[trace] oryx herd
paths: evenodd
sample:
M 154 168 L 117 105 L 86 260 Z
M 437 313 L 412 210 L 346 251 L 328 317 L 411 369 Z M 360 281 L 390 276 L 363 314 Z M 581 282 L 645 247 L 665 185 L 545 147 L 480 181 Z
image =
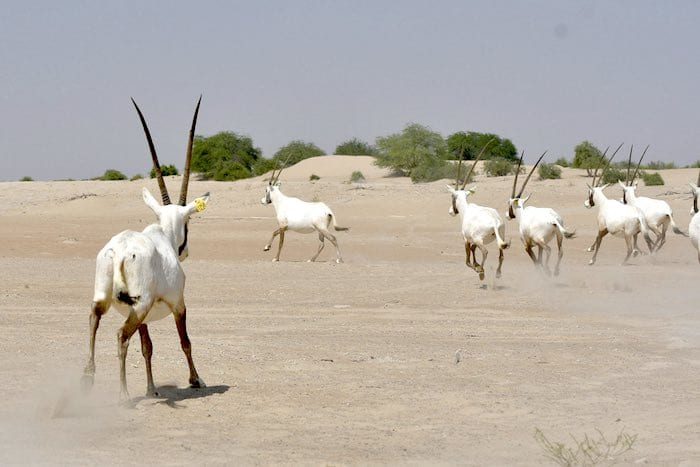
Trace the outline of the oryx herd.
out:
M 186 307 L 184 297 L 185 275 L 181 265 L 188 255 L 188 224 L 191 216 L 206 209 L 209 193 L 187 203 L 187 194 L 194 137 L 201 96 L 195 109 L 189 135 L 182 182 L 178 204 L 172 204 L 161 171 L 154 144 L 144 117 L 136 102 L 132 100 L 145 134 L 162 199 L 162 205 L 144 187 L 143 200 L 156 216 L 157 222 L 146 227 L 142 232 L 124 231 L 114 236 L 97 254 L 94 292 L 90 318 L 89 356 L 83 375 L 83 385 L 87 390 L 93 385 L 95 338 L 101 317 L 113 306 L 127 319 L 118 332 L 118 350 L 120 365 L 120 396 L 128 401 L 125 364 L 130 337 L 138 330 L 146 366 L 147 395 L 156 395 L 151 368 L 152 346 L 147 323 L 173 315 L 189 368 L 189 382 L 192 387 L 204 386 L 192 360 L 191 347 L 186 328 Z M 595 170 L 584 205 L 588 208 L 597 207 L 598 235 L 589 250 L 594 252 L 589 264 L 595 263 L 603 237 L 609 234 L 625 237 L 627 252 L 623 262 L 640 253 L 637 242 L 641 232 L 650 254 L 659 251 L 666 241 L 666 233 L 669 226 L 678 234 L 689 236 L 676 227 L 670 207 L 666 202 L 635 195 L 636 180 L 646 149 L 642 155 L 631 177 L 632 147 L 629 156 L 626 183 L 619 182 L 623 192 L 622 200 L 610 199 L 603 193 L 608 184 L 600 184 L 621 144 L 608 159 L 603 152 L 602 163 Z M 469 196 L 475 192 L 475 187 L 466 188 L 472 174 L 490 142 L 482 150 L 462 179 L 463 162 L 460 156 L 454 187 L 447 185 L 451 196 L 450 216 L 460 215 L 467 266 L 474 270 L 482 281 L 485 277 L 484 265 L 488 255 L 487 245 L 495 240 L 499 251 L 496 278 L 501 276 L 505 250 L 511 245 L 505 238 L 505 224 L 496 209 L 469 202 Z M 517 220 L 519 232 L 525 251 L 539 270 L 550 276 L 551 239 L 556 238 L 558 257 L 552 273 L 558 276 L 563 253 L 563 239 L 573 237 L 575 233 L 565 228 L 563 218 L 553 209 L 526 205 L 531 195 L 523 196 L 528 182 L 547 152 L 539 157 L 518 190 L 518 177 L 525 153 L 519 159 L 510 197 L 507 201 L 507 218 Z M 281 193 L 279 178 L 286 164 L 272 172 L 260 203 L 274 205 L 278 227 L 263 250 L 270 250 L 275 237 L 279 236 L 277 252 L 273 260 L 278 262 L 287 231 L 317 233 L 320 243 L 316 252 L 308 261 L 316 261 L 327 239 L 335 246 L 337 263 L 343 261 L 336 237 L 330 231 L 349 230 L 336 225 L 335 215 L 325 203 L 307 202 Z M 696 184 L 691 183 L 694 215 L 689 225 L 689 235 L 700 259 L 700 216 L 698 212 L 700 175 Z M 477 248 L 481 254 L 481 262 L 477 262 Z

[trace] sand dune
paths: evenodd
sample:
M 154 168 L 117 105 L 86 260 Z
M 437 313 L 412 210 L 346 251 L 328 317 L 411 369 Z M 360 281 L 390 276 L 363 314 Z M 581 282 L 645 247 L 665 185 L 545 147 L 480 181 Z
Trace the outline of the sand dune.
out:
M 280 263 L 261 250 L 275 227 L 273 207 L 259 204 L 265 188 L 263 177 L 233 183 L 194 181 L 189 188 L 192 196 L 211 191 L 211 205 L 190 223 L 190 258 L 183 264 L 187 274 L 188 324 L 198 371 L 210 387 L 200 390 L 186 389 L 187 369 L 171 318 L 152 324 L 154 378 L 163 398 L 137 399 L 134 409 L 118 408 L 118 364 L 114 337 L 122 318 L 114 311 L 105 316 L 98 334 L 96 384 L 91 396 L 82 396 L 77 386 L 87 353 L 87 318 L 92 292 L 95 254 L 113 234 L 125 229 L 143 229 L 154 217 L 140 198 L 143 185 L 157 192 L 155 181 L 0 183 L 0 278 L 1 371 L 0 463 L 125 464 L 129 463 L 362 464 L 401 464 L 538 465 L 547 462 L 533 435 L 537 427 L 554 440 L 567 441 L 600 430 L 612 437 L 621 431 L 638 435 L 634 448 L 619 459 L 623 464 L 692 465 L 700 462 L 700 336 L 698 262 L 687 238 L 673 235 L 657 257 L 639 257 L 623 268 L 624 240 L 606 237 L 596 266 L 589 268 L 587 247 L 595 235 L 595 211 L 583 208 L 586 179 L 581 171 L 565 168 L 562 180 L 529 182 L 532 205 L 555 207 L 578 236 L 566 242 L 561 277 L 547 279 L 536 272 L 518 241 L 516 223 L 507 222 L 507 237 L 512 239 L 500 281 L 493 282 L 496 254 L 492 246 L 485 290 L 474 272 L 466 268 L 457 219 L 450 217 L 446 181 L 418 185 L 373 166 L 371 157 L 325 156 L 304 161 L 283 171 L 283 190 L 289 195 L 326 201 L 349 232 L 337 235 L 347 263 L 334 265 L 332 248 L 327 247 L 317 264 L 304 262 L 317 250 L 315 235 L 288 234 Z M 691 205 L 686 183 L 697 178 L 696 169 L 662 171 L 666 186 L 639 188 L 640 193 L 669 201 L 680 226 L 687 229 Z M 477 176 L 474 201 L 504 211 L 513 178 Z M 144 367 L 137 338 L 130 347 L 127 369 L 130 392 L 136 397 L 145 391 Z M 368 179 L 362 186 L 345 183 L 356 169 Z M 171 190 L 179 189 L 179 176 L 167 179 Z M 620 197 L 619 187 L 609 187 L 608 195 Z M 321 180 L 308 182 L 312 172 Z

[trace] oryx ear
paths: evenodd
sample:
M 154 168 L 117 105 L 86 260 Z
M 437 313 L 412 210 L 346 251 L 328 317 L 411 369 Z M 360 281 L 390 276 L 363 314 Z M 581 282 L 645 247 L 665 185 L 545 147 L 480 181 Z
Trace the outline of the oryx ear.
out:
M 162 207 L 158 202 L 152 195 L 148 189 L 144 187 L 142 190 L 142 196 L 145 203 L 158 217 Z
M 450 185 L 446 185 L 446 187 L 449 192 L 454 194 L 455 193 L 455 189 L 451 186 Z
M 605 184 L 600 187 L 602 189 L 600 190 L 605 190 L 610 184 Z
M 466 190 L 467 192 L 471 194 L 475 193 L 476 189 L 476 186 L 474 186 Z
M 618 180 L 618 184 L 623 188 L 623 191 L 626 187 L 627 186 L 620 181 L 622 180 Z
M 522 199 L 521 204 L 524 206 L 525 203 L 530 199 L 531 195 L 532 194 L 528 194 L 528 196 L 526 198 Z
M 205 210 L 210 197 L 210 193 L 208 192 L 202 196 L 195 199 L 190 203 L 186 205 L 187 212 L 188 216 L 198 212 L 201 212 Z

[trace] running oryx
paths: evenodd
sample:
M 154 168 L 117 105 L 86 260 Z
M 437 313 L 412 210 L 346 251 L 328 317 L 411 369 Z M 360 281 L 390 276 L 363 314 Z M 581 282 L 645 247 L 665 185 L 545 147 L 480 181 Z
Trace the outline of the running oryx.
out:
M 696 184 L 691 183 L 689 184 L 692 190 L 693 200 L 693 207 L 691 211 L 692 216 L 689 226 L 689 234 L 691 241 L 698 254 L 698 260 L 700 263 L 700 216 L 698 206 L 698 198 L 700 195 L 700 172 Z

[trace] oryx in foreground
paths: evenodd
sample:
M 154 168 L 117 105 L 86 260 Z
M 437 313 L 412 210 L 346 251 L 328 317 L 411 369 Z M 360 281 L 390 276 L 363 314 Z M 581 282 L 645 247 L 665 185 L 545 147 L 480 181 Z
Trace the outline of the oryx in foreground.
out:
M 329 240 L 334 246 L 336 250 L 336 263 L 342 263 L 343 261 L 336 237 L 330 231 L 331 225 L 335 231 L 346 231 L 350 228 L 337 226 L 335 216 L 331 210 L 324 202 L 307 202 L 293 197 L 289 197 L 283 194 L 280 189 L 279 177 L 285 167 L 281 167 L 277 173 L 273 170 L 264 196 L 260 202 L 265 205 L 272 204 L 275 210 L 279 228 L 273 232 L 271 239 L 264 247 L 264 251 L 269 251 L 276 236 L 279 235 L 278 250 L 272 261 L 278 262 L 284 242 L 285 234 L 288 230 L 301 233 L 317 233 L 320 242 L 317 252 L 307 261 L 311 262 L 315 261 L 325 246 L 325 239 Z
M 590 266 L 595 263 L 603 237 L 609 233 L 616 236 L 624 236 L 627 247 L 627 254 L 622 264 L 626 263 L 632 254 L 636 255 L 640 253 L 637 244 L 637 237 L 641 231 L 650 251 L 653 252 L 653 245 L 646 222 L 642 213 L 637 208 L 606 197 L 603 191 L 609 184 L 600 185 L 601 180 L 615 155 L 622 146 L 621 144 L 606 163 L 598 181 L 596 178 L 600 164 L 595 170 L 592 183 L 588 187 L 588 196 L 584 204 L 585 208 L 599 207 L 597 218 L 598 232 L 595 242 L 588 250 L 594 252 L 593 256 L 589 262 Z M 605 161 L 605 152 L 602 157 Z
M 688 236 L 684 232 L 677 227 L 674 221 L 671 207 L 666 201 L 645 197 L 637 196 L 635 191 L 637 187 L 636 178 L 643 159 L 649 147 L 647 146 L 642 155 L 631 178 L 629 173 L 631 164 L 632 148 L 630 150 L 626 183 L 618 182 L 623 191 L 623 203 L 633 206 L 639 209 L 642 213 L 650 230 L 655 234 L 656 238 L 653 245 L 654 251 L 658 251 L 666 242 L 666 233 L 670 224 L 674 233 L 681 235 Z
M 466 256 L 466 265 L 478 273 L 480 280 L 485 279 L 484 266 L 488 253 L 486 245 L 496 240 L 499 251 L 499 260 L 495 277 L 500 278 L 504 256 L 504 250 L 508 248 L 511 242 L 505 242 L 505 226 L 501 218 L 495 209 L 468 202 L 467 198 L 475 192 L 475 188 L 465 189 L 476 164 L 491 141 L 488 142 L 478 155 L 467 174 L 461 187 L 459 186 L 462 164 L 462 157 L 460 156 L 457 175 L 454 188 L 448 185 L 448 190 L 451 194 L 451 206 L 448 213 L 452 216 L 460 215 L 461 221 L 461 231 L 464 241 Z M 481 265 L 476 261 L 476 251 L 477 247 L 482 255 Z
M 698 260 L 700 263 L 700 216 L 698 206 L 698 198 L 700 195 L 700 173 L 696 184 L 691 183 L 689 184 L 692 190 L 693 198 L 693 207 L 691 211 L 692 217 L 689 224 L 689 235 L 692 243 L 698 254 Z
M 564 227 L 562 218 L 555 210 L 548 208 L 541 208 L 525 205 L 531 196 L 522 197 L 527 183 L 546 153 L 546 150 L 537 161 L 528 174 L 520 190 L 516 195 L 518 176 L 523 159 L 524 152 L 521 156 L 518 164 L 508 205 L 508 218 L 518 220 L 520 236 L 527 253 L 535 265 L 541 267 L 547 275 L 551 275 L 549 264 L 551 253 L 551 248 L 548 244 L 555 236 L 557 240 L 558 256 L 553 275 L 559 275 L 560 265 L 563 255 L 562 244 L 564 238 L 572 238 L 576 233 L 567 231 Z M 538 246 L 538 254 L 536 257 L 533 251 L 534 246 Z M 542 257 L 543 249 L 546 253 L 545 262 Z
M 147 396 L 156 395 L 151 368 L 152 345 L 148 330 L 147 323 L 161 319 L 172 313 L 189 367 L 189 382 L 192 387 L 203 387 L 204 383 L 199 377 L 192 360 L 191 347 L 186 328 L 186 308 L 184 298 L 185 275 L 180 263 L 188 256 L 188 222 L 191 215 L 204 210 L 209 198 L 208 193 L 186 204 L 193 141 L 201 96 L 196 107 L 190 131 L 179 203 L 172 205 L 164 182 L 153 142 L 145 120 L 136 103 L 132 100 L 143 126 L 155 169 L 163 203 L 159 204 L 145 187 L 143 191 L 143 201 L 156 214 L 157 222 L 148 226 L 141 232 L 126 230 L 113 237 L 97 255 L 94 293 L 90 319 L 90 337 L 88 362 L 84 370 L 83 384 L 86 389 L 92 387 L 95 370 L 94 354 L 96 333 L 101 317 L 112 305 L 127 319 L 117 335 L 120 364 L 120 398 L 127 401 L 129 397 L 126 381 L 125 362 L 130 338 L 138 330 L 140 335 L 141 347 L 146 366 Z

